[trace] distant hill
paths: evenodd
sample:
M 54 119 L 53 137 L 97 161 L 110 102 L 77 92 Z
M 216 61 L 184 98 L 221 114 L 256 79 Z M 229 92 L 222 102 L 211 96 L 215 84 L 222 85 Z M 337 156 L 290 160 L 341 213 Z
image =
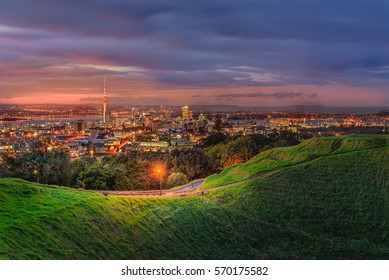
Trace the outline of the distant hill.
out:
M 383 111 L 379 113 L 378 114 L 378 115 L 383 116 L 389 116 L 389 110 L 384 110 L 386 111 Z
M 234 187 L 215 190 L 204 196 L 172 199 L 107 197 L 87 191 L 77 190 L 62 187 L 39 185 L 17 179 L 0 179 L 0 258 L 5 259 L 389 259 L 389 137 L 381 136 L 353 137 L 335 137 L 310 139 L 295 147 L 273 149 L 262 153 L 247 163 L 231 167 L 220 174 L 209 177 L 203 187 L 208 189 L 250 178 L 256 178 Z

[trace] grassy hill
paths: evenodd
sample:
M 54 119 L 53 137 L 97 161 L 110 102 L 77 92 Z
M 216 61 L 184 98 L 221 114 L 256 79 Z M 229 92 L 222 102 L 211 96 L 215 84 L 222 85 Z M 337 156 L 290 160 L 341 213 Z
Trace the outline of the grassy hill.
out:
M 387 146 L 389 137 L 383 135 L 381 136 L 353 136 L 331 137 L 310 139 L 297 146 L 275 148 L 261 153 L 247 162 L 242 164 L 234 165 L 227 168 L 220 173 L 208 177 L 202 186 L 202 189 L 209 189 L 243 180 L 262 173 L 270 171 L 274 171 L 286 167 L 307 162 L 319 157 L 356 151 L 361 150 L 381 148 Z
M 234 187 L 212 191 L 207 196 L 172 199 L 107 197 L 91 192 L 60 187 L 39 185 L 16 179 L 0 179 L 0 258 L 5 259 L 351 259 L 389 259 L 389 152 L 388 137 L 367 136 L 363 137 L 323 138 L 309 140 L 295 147 L 273 149 L 259 155 L 246 164 L 235 166 L 206 180 L 216 186 L 250 177 L 265 171 L 274 170 L 278 171 Z M 231 180 L 228 173 L 235 175 Z

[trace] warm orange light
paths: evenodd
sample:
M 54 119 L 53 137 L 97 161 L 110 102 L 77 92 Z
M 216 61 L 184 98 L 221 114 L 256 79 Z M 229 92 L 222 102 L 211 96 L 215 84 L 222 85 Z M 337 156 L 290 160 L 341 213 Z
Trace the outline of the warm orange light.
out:
M 159 164 L 154 165 L 153 170 L 154 174 L 160 178 L 164 175 L 165 171 L 165 166 L 161 164 L 157 163 Z

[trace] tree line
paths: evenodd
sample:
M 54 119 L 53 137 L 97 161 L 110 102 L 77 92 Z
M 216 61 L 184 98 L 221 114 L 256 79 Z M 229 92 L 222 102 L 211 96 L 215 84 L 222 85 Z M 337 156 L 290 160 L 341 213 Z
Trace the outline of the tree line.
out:
M 40 183 L 99 190 L 144 190 L 162 188 L 168 188 L 184 184 L 193 180 L 206 177 L 231 165 L 244 162 L 261 152 L 272 147 L 296 145 L 300 142 L 301 135 L 289 132 L 274 133 L 268 136 L 262 135 L 255 135 L 234 137 L 218 132 L 212 134 L 200 143 L 199 147 L 186 150 L 173 150 L 168 153 L 147 153 L 135 155 L 121 155 L 105 157 L 100 160 L 93 158 L 86 158 L 71 160 L 65 153 L 50 153 L 37 150 L 17 156 L 1 155 L 0 162 L 0 176 L 21 178 L 26 180 Z

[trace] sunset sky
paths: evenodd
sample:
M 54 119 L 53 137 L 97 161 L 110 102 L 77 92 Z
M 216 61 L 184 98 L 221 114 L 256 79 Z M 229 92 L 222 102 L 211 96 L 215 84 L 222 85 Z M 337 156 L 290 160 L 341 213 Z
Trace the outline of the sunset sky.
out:
M 68 104 L 101 102 L 104 80 L 106 76 L 109 102 L 117 104 L 141 105 L 228 104 L 247 106 L 315 105 L 330 106 L 389 106 L 389 1 L 384 0 L 147 0 L 0 0 L 0 104 L 47 103 L 59 103 Z

